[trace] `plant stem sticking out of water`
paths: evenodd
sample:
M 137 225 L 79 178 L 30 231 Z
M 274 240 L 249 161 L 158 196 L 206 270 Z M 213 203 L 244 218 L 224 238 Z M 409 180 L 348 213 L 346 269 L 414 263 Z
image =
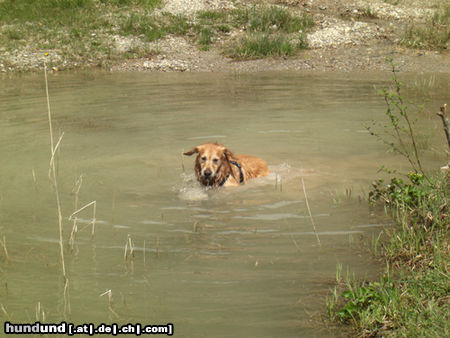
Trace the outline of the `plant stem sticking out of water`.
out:
M 133 271 L 134 267 L 134 246 L 130 235 L 128 234 L 127 242 L 126 243 L 124 253 L 124 261 L 125 265 L 129 264 L 131 268 L 131 271 Z
M 74 208 L 77 209 L 78 207 L 78 202 L 79 192 L 81 188 L 82 182 L 82 175 L 80 175 L 80 176 L 76 182 L 72 190 L 72 194 L 73 192 L 75 196 L 74 199 Z M 73 220 L 73 225 L 69 240 L 69 244 L 71 247 L 72 252 L 73 250 L 74 245 L 75 241 L 75 238 L 78 231 L 77 223 L 77 219 L 76 216 Z
M 436 114 L 441 117 L 447 141 L 447 142 L 450 149 L 450 124 L 448 119 L 446 116 L 446 112 L 447 104 L 444 104 L 444 105 L 440 107 L 440 112 Z
M 120 316 L 114 311 L 113 306 L 112 290 L 110 289 L 101 294 L 100 297 L 107 295 L 108 295 L 108 309 L 116 318 L 120 318 Z
M 9 321 L 11 321 L 11 317 L 10 316 L 6 310 L 3 304 L 0 304 L 0 307 L 3 313 Z
M 38 191 L 38 185 L 36 177 L 35 171 L 36 170 L 32 169 L 32 175 L 34 187 L 35 191 Z
M 310 209 L 307 195 L 304 180 L 302 176 L 301 181 L 302 179 L 302 185 L 305 198 L 305 200 L 307 208 L 311 221 L 316 238 L 320 248 L 321 247 L 322 247 L 316 228 L 314 220 Z
M 45 323 L 46 317 L 44 309 L 41 306 L 40 302 L 38 302 L 36 306 L 36 321 L 38 322 Z
M 84 206 L 80 208 L 74 212 L 69 216 L 69 220 L 72 220 L 74 215 L 75 216 L 80 212 L 91 206 L 93 206 L 93 214 L 92 219 L 90 224 L 92 225 L 91 237 L 93 238 L 95 234 L 96 215 L 96 201 L 94 200 Z
M 413 123 L 410 118 L 407 105 L 405 104 L 401 89 L 402 85 L 397 76 L 398 71 L 395 64 L 391 58 L 385 59 L 391 66 L 393 85 L 394 89 L 390 90 L 385 88 L 380 91 L 383 96 L 387 107 L 385 114 L 388 118 L 392 132 L 386 131 L 385 135 L 381 135 L 368 126 L 366 128 L 371 135 L 375 136 L 384 143 L 391 148 L 392 151 L 401 155 L 407 159 L 412 169 L 416 173 L 421 173 L 429 182 L 429 180 L 423 169 L 416 140 L 416 135 L 413 129 Z M 385 127 L 386 130 L 389 128 Z
M 0 244 L 2 245 L 6 260 L 8 261 L 10 260 L 6 246 L 6 241 L 5 236 L 3 236 L 3 240 L 0 240 Z
M 60 253 L 62 269 L 62 273 L 64 278 L 64 283 L 67 283 L 67 277 L 65 267 L 64 257 L 63 242 L 62 235 L 63 237 L 62 220 L 62 216 L 60 199 L 57 180 L 56 175 L 56 171 L 55 162 L 53 159 L 57 148 L 54 147 L 54 143 L 52 125 L 52 117 L 50 108 L 50 104 L 48 87 L 47 68 L 46 64 L 44 64 L 45 86 L 46 92 L 47 106 L 49 129 L 50 136 L 51 156 L 49 174 L 50 179 L 52 180 L 55 191 L 57 208 L 58 218 L 59 240 Z M 59 146 L 61 140 L 63 135 L 62 134 L 59 140 L 57 146 Z

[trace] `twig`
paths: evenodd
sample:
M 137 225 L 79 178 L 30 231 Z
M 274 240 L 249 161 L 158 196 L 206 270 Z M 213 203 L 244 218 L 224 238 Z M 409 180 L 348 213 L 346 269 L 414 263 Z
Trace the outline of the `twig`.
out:
M 303 193 L 304 191 L 305 200 L 308 212 L 310 217 L 314 232 L 316 236 L 317 241 L 320 247 L 322 247 L 318 234 L 316 230 L 315 223 L 310 209 L 307 195 L 304 180 L 302 176 L 301 181 L 302 179 Z
M 396 91 L 398 98 L 398 104 L 396 104 L 400 112 L 400 114 L 406 122 L 408 127 L 409 136 L 411 140 L 416 161 L 420 171 L 428 181 L 428 177 L 425 174 L 425 172 L 422 167 L 418 150 L 416 143 L 414 132 L 406 110 L 407 109 L 404 104 L 402 96 L 400 94 L 401 85 L 396 75 L 397 71 L 394 64 L 392 64 L 393 79 L 395 83 L 396 87 Z M 399 139 L 401 142 L 401 138 L 399 134 Z M 415 167 L 413 164 L 413 168 Z
M 440 107 L 440 112 L 437 113 L 437 115 L 441 117 L 443 125 L 449 148 L 450 148 L 450 134 L 449 121 L 445 114 L 446 114 L 446 110 L 447 104 L 444 104 L 444 105 Z

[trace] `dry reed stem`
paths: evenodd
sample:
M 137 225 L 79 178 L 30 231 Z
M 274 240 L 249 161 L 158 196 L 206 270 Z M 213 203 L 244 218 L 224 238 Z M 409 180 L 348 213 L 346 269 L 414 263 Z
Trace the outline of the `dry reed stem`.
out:
M 126 263 L 127 259 L 128 244 L 128 240 L 127 239 L 124 251 L 124 263 Z
M 0 304 L 0 307 L 2 311 L 9 321 L 11 321 L 11 318 L 5 308 L 3 304 Z
M 41 306 L 40 302 L 38 302 L 36 308 L 35 314 L 36 318 L 36 321 L 44 323 L 45 321 L 46 315 L 45 317 L 45 312 Z
M 62 235 L 63 237 L 62 220 L 62 216 L 60 199 L 57 181 L 56 177 L 56 173 L 55 162 L 51 160 L 51 165 L 49 171 L 49 175 L 51 173 L 51 177 L 55 191 L 57 207 L 58 217 L 59 239 L 60 254 L 62 267 L 62 271 L 65 282 L 67 279 L 65 267 L 63 246 L 63 242 Z M 45 82 L 47 105 L 48 113 L 48 117 L 50 137 L 50 142 L 52 158 L 54 157 L 55 150 L 53 137 L 52 122 L 52 118 L 51 114 L 48 87 L 47 71 L 47 67 L 44 62 L 44 68 Z M 58 142 L 58 146 L 62 138 L 62 134 Z
M 4 252 L 6 260 L 9 261 L 10 259 L 10 257 L 9 257 L 6 245 L 6 241 L 5 236 L 3 236 L 3 240 L 0 240 L 0 244 L 2 245 Z
M 71 214 L 68 219 L 72 221 L 72 217 L 76 215 L 80 212 L 84 210 L 92 205 L 93 207 L 93 215 L 92 220 L 90 224 L 92 225 L 92 230 L 91 235 L 93 239 L 95 233 L 96 215 L 96 201 L 94 200 L 80 208 Z
M 124 254 L 124 263 L 128 271 L 128 267 L 129 267 L 131 272 L 135 271 L 134 270 L 134 246 L 130 235 L 128 234 L 127 242 L 126 242 Z
M 127 242 L 126 242 L 124 254 L 124 259 L 125 263 L 129 260 L 133 260 L 134 258 L 134 247 L 131 238 L 132 237 L 128 234 Z M 129 254 L 128 252 L 129 249 Z
M 322 247 L 316 228 L 314 220 L 310 209 L 307 195 L 304 180 L 302 176 L 301 181 L 302 179 L 303 193 L 304 191 L 305 200 L 307 208 L 313 227 L 314 232 L 316 236 L 317 241 L 320 247 Z
M 70 280 L 66 279 L 64 287 L 64 291 L 63 296 L 64 294 L 64 315 L 66 318 L 66 313 L 71 313 L 70 299 L 69 294 L 69 281 Z
M 55 146 L 54 151 L 53 149 L 52 154 L 49 165 L 49 168 L 51 168 L 53 167 L 55 155 L 59 148 L 61 142 L 64 135 L 64 131 L 60 136 L 56 145 Z
M 81 188 L 83 175 L 80 175 L 73 188 L 71 192 L 75 194 L 74 201 L 74 208 L 76 209 L 78 208 L 78 204 L 79 192 Z M 77 219 L 76 216 L 73 220 L 73 224 L 72 229 L 69 240 L 69 244 L 71 245 L 71 249 L 73 250 L 74 243 L 75 241 L 75 237 L 78 231 L 77 223 Z
M 108 308 L 111 313 L 117 318 L 121 317 L 114 311 L 113 307 L 112 290 L 110 289 L 100 295 L 100 297 L 107 295 L 108 295 Z
M 35 171 L 36 170 L 32 169 L 32 175 L 34 187 L 35 191 L 38 191 L 38 186 L 36 176 Z

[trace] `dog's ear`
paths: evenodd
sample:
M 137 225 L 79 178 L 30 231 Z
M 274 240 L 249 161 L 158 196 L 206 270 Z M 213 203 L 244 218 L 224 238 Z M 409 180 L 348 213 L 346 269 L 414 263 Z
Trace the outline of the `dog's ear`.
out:
M 198 153 L 199 151 L 198 147 L 197 147 L 193 148 L 193 149 L 189 151 L 184 153 L 184 155 L 190 156 L 194 154 L 194 153 Z
M 234 154 L 226 148 L 224 148 L 223 151 L 223 153 L 227 161 L 230 161 L 234 156 Z

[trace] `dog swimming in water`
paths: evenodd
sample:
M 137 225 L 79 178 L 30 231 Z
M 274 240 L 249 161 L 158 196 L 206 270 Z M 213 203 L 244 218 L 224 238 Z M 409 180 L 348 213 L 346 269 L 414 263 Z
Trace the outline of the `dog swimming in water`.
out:
M 194 170 L 197 178 L 200 183 L 205 186 L 218 188 L 224 186 L 237 186 L 246 183 L 249 179 L 263 177 L 269 174 L 270 172 L 265 161 L 256 157 L 248 155 L 235 155 L 223 145 L 216 143 L 206 143 L 195 147 L 191 150 L 183 154 L 189 156 L 197 154 L 195 162 Z

